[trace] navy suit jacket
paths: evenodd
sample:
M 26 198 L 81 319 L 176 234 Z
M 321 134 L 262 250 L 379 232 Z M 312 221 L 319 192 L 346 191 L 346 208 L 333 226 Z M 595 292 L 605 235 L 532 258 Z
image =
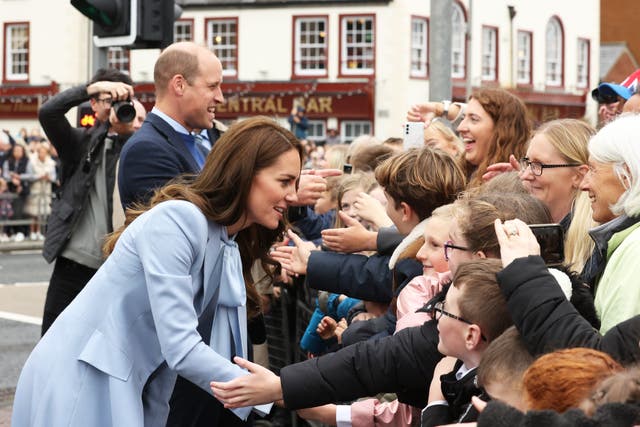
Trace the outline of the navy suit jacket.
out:
M 118 185 L 122 204 L 125 208 L 135 202 L 146 202 L 152 195 L 154 190 L 162 186 L 172 179 L 183 174 L 194 174 L 199 172 L 200 168 L 184 143 L 181 136 L 166 122 L 156 114 L 149 113 L 141 128 L 127 141 L 121 152 L 118 173 Z

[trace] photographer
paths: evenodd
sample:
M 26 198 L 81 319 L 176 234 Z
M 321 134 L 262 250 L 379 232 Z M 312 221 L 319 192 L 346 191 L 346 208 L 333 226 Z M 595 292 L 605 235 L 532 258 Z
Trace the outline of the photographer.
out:
M 302 140 L 307 138 L 307 131 L 309 126 L 307 118 L 305 114 L 305 108 L 302 106 L 297 106 L 292 109 L 288 121 L 290 125 L 291 130 L 298 139 Z
M 134 94 L 130 77 L 117 70 L 99 70 L 88 85 L 80 85 L 59 93 L 44 104 L 39 112 L 39 121 L 47 136 L 58 152 L 62 167 L 61 187 L 52 204 L 51 214 L 48 220 L 43 255 L 48 262 L 56 261 L 50 282 L 45 303 L 42 328 L 43 335 L 56 318 L 84 287 L 102 263 L 102 245 L 104 236 L 111 232 L 112 202 L 115 180 L 116 164 L 122 147 L 130 135 L 139 128 L 146 115 L 144 108 L 138 101 L 129 101 Z M 97 120 L 91 129 L 74 128 L 65 117 L 66 112 L 89 99 Z

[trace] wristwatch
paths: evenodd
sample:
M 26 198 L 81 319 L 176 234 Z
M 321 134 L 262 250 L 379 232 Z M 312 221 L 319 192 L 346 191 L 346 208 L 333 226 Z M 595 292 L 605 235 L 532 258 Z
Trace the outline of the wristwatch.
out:
M 442 100 L 444 101 L 441 101 L 443 105 L 443 109 L 442 116 L 443 118 L 448 119 L 448 114 L 449 108 L 451 104 L 451 101 L 447 100 Z

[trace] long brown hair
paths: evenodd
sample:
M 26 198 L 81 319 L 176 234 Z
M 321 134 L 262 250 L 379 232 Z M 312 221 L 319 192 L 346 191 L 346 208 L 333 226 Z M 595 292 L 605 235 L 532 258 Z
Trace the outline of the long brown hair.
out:
M 295 149 L 302 160 L 302 147 L 294 135 L 267 117 L 255 117 L 232 125 L 216 143 L 208 156 L 201 172 L 196 177 L 179 177 L 156 191 L 148 203 L 135 205 L 126 210 L 125 225 L 107 237 L 103 250 L 106 255 L 111 253 L 124 229 L 140 215 L 163 201 L 172 200 L 186 200 L 197 206 L 208 220 L 224 226 L 232 225 L 243 217 L 254 176 L 260 171 L 274 164 L 281 154 Z M 277 263 L 268 256 L 269 248 L 284 231 L 286 225 L 281 222 L 276 230 L 270 230 L 256 223 L 238 232 L 235 241 L 239 244 L 247 292 L 247 306 L 250 316 L 256 315 L 260 307 L 260 299 L 255 287 L 250 284 L 250 270 L 255 260 L 260 260 L 266 272 L 272 273 Z
M 531 132 L 531 125 L 527 115 L 526 107 L 522 100 L 504 89 L 496 88 L 485 88 L 474 91 L 470 98 L 476 100 L 493 120 L 494 124 L 494 130 L 486 157 L 475 167 L 467 162 L 467 172 L 473 172 L 468 187 L 473 187 L 483 184 L 482 176 L 490 164 L 501 162 L 508 162 L 511 153 L 518 159 L 525 155 Z

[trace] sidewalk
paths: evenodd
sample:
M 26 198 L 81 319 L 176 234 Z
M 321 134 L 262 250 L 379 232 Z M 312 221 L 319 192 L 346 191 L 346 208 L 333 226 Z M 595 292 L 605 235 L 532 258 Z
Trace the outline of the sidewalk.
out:
M 0 406 L 0 427 L 10 427 L 11 425 L 11 411 L 12 407 L 11 406 L 3 407 L 5 406 Z
M 27 239 L 21 242 L 0 242 L 0 253 L 5 252 L 17 251 L 30 250 L 41 250 L 43 247 L 44 241 L 38 240 L 29 240 Z

